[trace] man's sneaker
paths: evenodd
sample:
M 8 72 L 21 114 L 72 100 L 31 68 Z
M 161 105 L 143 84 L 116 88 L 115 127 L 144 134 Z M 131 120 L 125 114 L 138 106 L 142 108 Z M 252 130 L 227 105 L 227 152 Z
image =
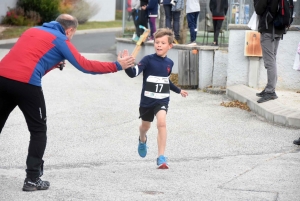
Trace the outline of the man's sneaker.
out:
M 264 97 L 262 96 L 266 93 L 265 90 L 261 91 L 260 93 L 256 93 L 256 96 L 260 97 Z
M 43 181 L 39 178 L 38 178 L 34 181 L 29 178 L 26 178 L 24 182 L 23 189 L 23 191 L 31 191 L 42 190 L 46 190 L 50 187 L 50 183 L 47 181 Z
M 275 92 L 271 93 L 264 92 L 266 93 L 256 102 L 261 103 L 262 103 L 267 101 L 277 99 L 278 97 Z
M 298 140 L 294 140 L 293 143 L 293 144 L 298 145 L 300 145 L 300 137 Z
M 138 151 L 139 155 L 143 158 L 147 155 L 147 143 L 146 145 L 147 141 L 147 135 L 146 137 L 146 141 L 144 143 L 140 141 L 140 140 L 139 138 Z
M 158 170 L 159 169 L 169 169 L 167 162 L 166 156 L 165 158 L 163 155 L 160 155 L 157 159 Z

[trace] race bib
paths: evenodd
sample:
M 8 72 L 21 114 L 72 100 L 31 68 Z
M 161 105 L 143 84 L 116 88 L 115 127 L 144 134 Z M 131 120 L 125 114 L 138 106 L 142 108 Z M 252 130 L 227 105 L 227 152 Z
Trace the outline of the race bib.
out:
M 146 81 L 146 85 L 144 95 L 147 97 L 157 99 L 161 99 L 166 98 L 170 96 L 170 91 L 169 78 L 167 77 L 149 76 Z

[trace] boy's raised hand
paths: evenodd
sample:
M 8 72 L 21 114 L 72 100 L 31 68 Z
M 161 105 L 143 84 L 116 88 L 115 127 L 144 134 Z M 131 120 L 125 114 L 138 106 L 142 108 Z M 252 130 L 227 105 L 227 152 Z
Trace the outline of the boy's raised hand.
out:
M 117 60 L 120 64 L 121 65 L 123 70 L 124 70 L 135 65 L 134 64 L 135 59 L 130 55 L 129 54 L 128 50 L 124 50 L 121 52 L 119 52 Z

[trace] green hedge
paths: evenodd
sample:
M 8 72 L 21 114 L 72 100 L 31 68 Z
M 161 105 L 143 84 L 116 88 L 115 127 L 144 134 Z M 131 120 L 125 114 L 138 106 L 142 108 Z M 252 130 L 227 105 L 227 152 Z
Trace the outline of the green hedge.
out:
M 24 8 L 25 12 L 30 11 L 35 11 L 39 13 L 42 19 L 41 23 L 46 22 L 52 21 L 56 19 L 56 18 L 59 14 L 59 6 L 60 0 L 18 0 L 17 4 L 17 8 L 18 7 Z

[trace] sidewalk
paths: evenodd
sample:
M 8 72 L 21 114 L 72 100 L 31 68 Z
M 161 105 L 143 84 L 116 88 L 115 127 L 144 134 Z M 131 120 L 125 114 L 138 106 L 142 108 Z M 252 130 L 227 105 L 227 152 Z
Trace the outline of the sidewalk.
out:
M 291 127 L 296 128 L 300 128 L 300 93 L 289 91 L 276 91 L 277 96 L 278 94 L 278 99 L 273 100 L 262 103 L 257 103 L 258 97 L 257 98 L 256 93 L 260 92 L 244 85 L 238 85 L 232 86 L 227 88 L 227 95 L 231 98 L 247 104 L 252 111 L 258 114 L 263 117 L 270 122 L 277 124 Z

